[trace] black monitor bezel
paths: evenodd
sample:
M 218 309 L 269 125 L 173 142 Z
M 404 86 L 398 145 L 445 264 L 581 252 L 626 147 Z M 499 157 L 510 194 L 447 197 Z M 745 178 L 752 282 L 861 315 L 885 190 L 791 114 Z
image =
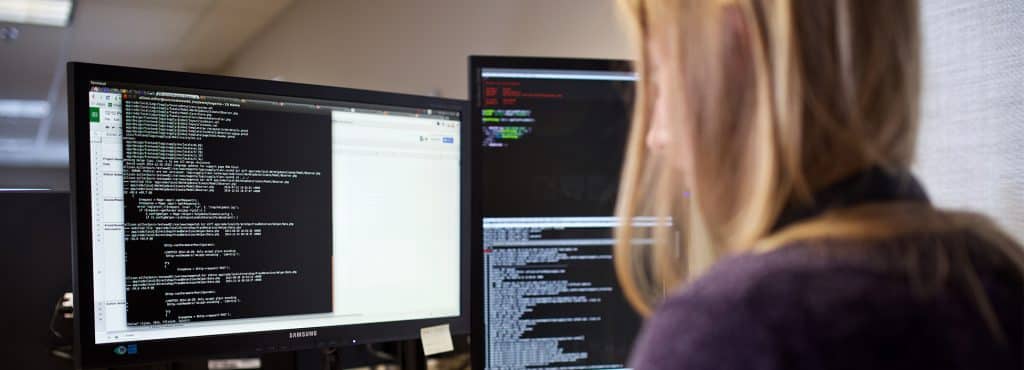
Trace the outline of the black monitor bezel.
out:
M 480 71 L 486 68 L 604 71 L 629 72 L 634 70 L 631 61 L 623 60 L 509 56 L 468 56 L 469 125 L 475 126 L 481 121 Z M 473 162 L 471 190 L 473 202 L 472 218 L 470 222 L 471 256 L 470 274 L 471 278 L 470 294 L 471 298 L 471 332 L 481 336 L 484 331 L 484 304 L 482 230 L 482 197 L 484 193 L 482 187 L 482 144 L 484 135 L 482 130 L 472 129 L 470 135 L 471 157 L 478 159 Z M 485 369 L 485 338 L 478 338 L 471 342 L 471 369 Z
M 462 100 L 273 81 L 73 62 L 67 64 L 69 144 L 69 164 L 71 179 L 72 245 L 72 269 L 75 315 L 75 364 L 77 368 L 91 368 L 135 365 L 173 360 L 182 358 L 257 355 L 263 353 L 413 339 L 418 339 L 420 328 L 448 323 L 453 334 L 469 334 L 470 303 L 469 298 L 470 224 L 472 217 L 471 171 L 474 166 L 469 137 L 468 102 Z M 93 301 L 91 215 L 89 168 L 89 126 L 76 123 L 88 122 L 88 106 L 88 93 L 91 87 L 90 81 L 145 84 L 181 88 L 191 88 L 404 107 L 455 111 L 460 113 L 461 129 L 460 218 L 460 316 L 369 324 L 305 328 L 301 330 L 318 330 L 315 337 L 290 339 L 288 333 L 299 329 L 154 340 L 136 342 L 138 350 L 137 355 L 116 355 L 114 348 L 128 343 L 95 344 Z

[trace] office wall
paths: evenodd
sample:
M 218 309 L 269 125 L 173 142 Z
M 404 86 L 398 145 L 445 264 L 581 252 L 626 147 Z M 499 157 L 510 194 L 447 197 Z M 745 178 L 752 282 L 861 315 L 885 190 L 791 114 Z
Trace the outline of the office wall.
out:
M 1024 30 L 1024 2 L 1017 0 L 962 1 L 958 0 L 924 0 L 922 10 L 924 42 L 924 87 L 922 101 L 922 115 L 916 169 L 936 204 L 943 207 L 964 208 L 982 212 L 992 217 L 1020 241 L 1024 242 Z
M 472 54 L 498 54 L 611 58 L 629 58 L 631 54 L 615 0 L 441 0 L 421 1 L 399 0 L 299 0 L 250 44 L 237 54 L 223 71 L 228 74 L 262 78 L 277 78 L 292 81 L 465 98 L 467 86 L 466 56 Z

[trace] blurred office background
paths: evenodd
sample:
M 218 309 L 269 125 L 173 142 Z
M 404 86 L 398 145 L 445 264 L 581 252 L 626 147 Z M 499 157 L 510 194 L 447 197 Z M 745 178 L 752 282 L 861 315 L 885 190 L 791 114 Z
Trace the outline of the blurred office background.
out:
M 0 0 L 0 179 L 0 188 L 68 189 L 65 61 L 70 60 L 210 73 L 461 98 L 466 98 L 466 55 L 473 54 L 627 58 L 633 54 L 613 0 L 606 0 L 346 0 L 77 0 L 65 26 L 62 17 L 27 19 L 18 10 L 30 3 L 61 9 L 72 4 L 69 0 Z M 1024 103 L 1024 2 L 1017 0 L 922 0 L 925 70 L 921 133 L 917 169 L 938 205 L 974 209 L 993 215 L 1022 241 L 1024 236 Z M 49 22 L 57 25 L 25 24 L 15 20 Z

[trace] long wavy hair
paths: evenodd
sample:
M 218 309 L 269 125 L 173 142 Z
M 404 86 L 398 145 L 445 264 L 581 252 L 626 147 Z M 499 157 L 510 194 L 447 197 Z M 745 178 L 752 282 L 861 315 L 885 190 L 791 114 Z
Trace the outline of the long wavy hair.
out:
M 777 230 L 771 230 L 785 205 L 812 204 L 814 191 L 871 167 L 908 171 L 915 151 L 921 76 L 918 7 L 917 1 L 855 0 L 622 0 L 637 48 L 637 98 L 616 211 L 622 222 L 616 233 L 615 265 L 625 296 L 645 316 L 666 293 L 699 275 L 719 258 L 730 253 L 768 251 L 796 240 L 890 238 L 907 233 L 967 230 L 985 238 L 1021 272 L 1024 260 L 1019 246 L 985 218 L 972 214 L 937 210 L 926 204 L 886 203 L 839 210 Z M 685 174 L 662 153 L 654 153 L 644 144 L 652 113 L 651 84 L 658 83 L 663 105 L 687 107 L 673 112 L 670 135 L 692 138 L 692 145 L 669 148 L 668 152 L 684 151 L 693 164 Z M 925 270 L 934 271 L 929 265 L 954 266 L 936 280 L 953 275 L 965 277 L 975 293 L 980 311 L 998 332 L 993 312 L 965 258 L 951 249 L 922 263 L 913 254 L 903 257 Z M 658 65 L 659 81 L 651 81 L 647 41 L 656 32 L 665 39 L 669 65 Z M 656 216 L 673 222 L 652 229 L 632 227 L 635 216 Z M 653 246 L 635 240 L 653 238 Z

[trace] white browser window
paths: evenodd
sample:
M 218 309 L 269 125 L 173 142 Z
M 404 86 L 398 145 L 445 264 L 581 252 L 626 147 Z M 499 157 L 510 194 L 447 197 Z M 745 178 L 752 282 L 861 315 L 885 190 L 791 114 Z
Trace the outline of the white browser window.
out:
M 333 153 L 333 214 L 336 273 L 334 284 L 334 308 L 340 314 L 365 314 L 371 312 L 397 312 L 421 309 L 423 317 L 456 313 L 458 298 L 458 249 L 451 246 L 459 244 L 459 122 L 453 121 L 334 111 L 332 115 Z M 353 297 L 374 297 L 374 299 L 350 299 Z

